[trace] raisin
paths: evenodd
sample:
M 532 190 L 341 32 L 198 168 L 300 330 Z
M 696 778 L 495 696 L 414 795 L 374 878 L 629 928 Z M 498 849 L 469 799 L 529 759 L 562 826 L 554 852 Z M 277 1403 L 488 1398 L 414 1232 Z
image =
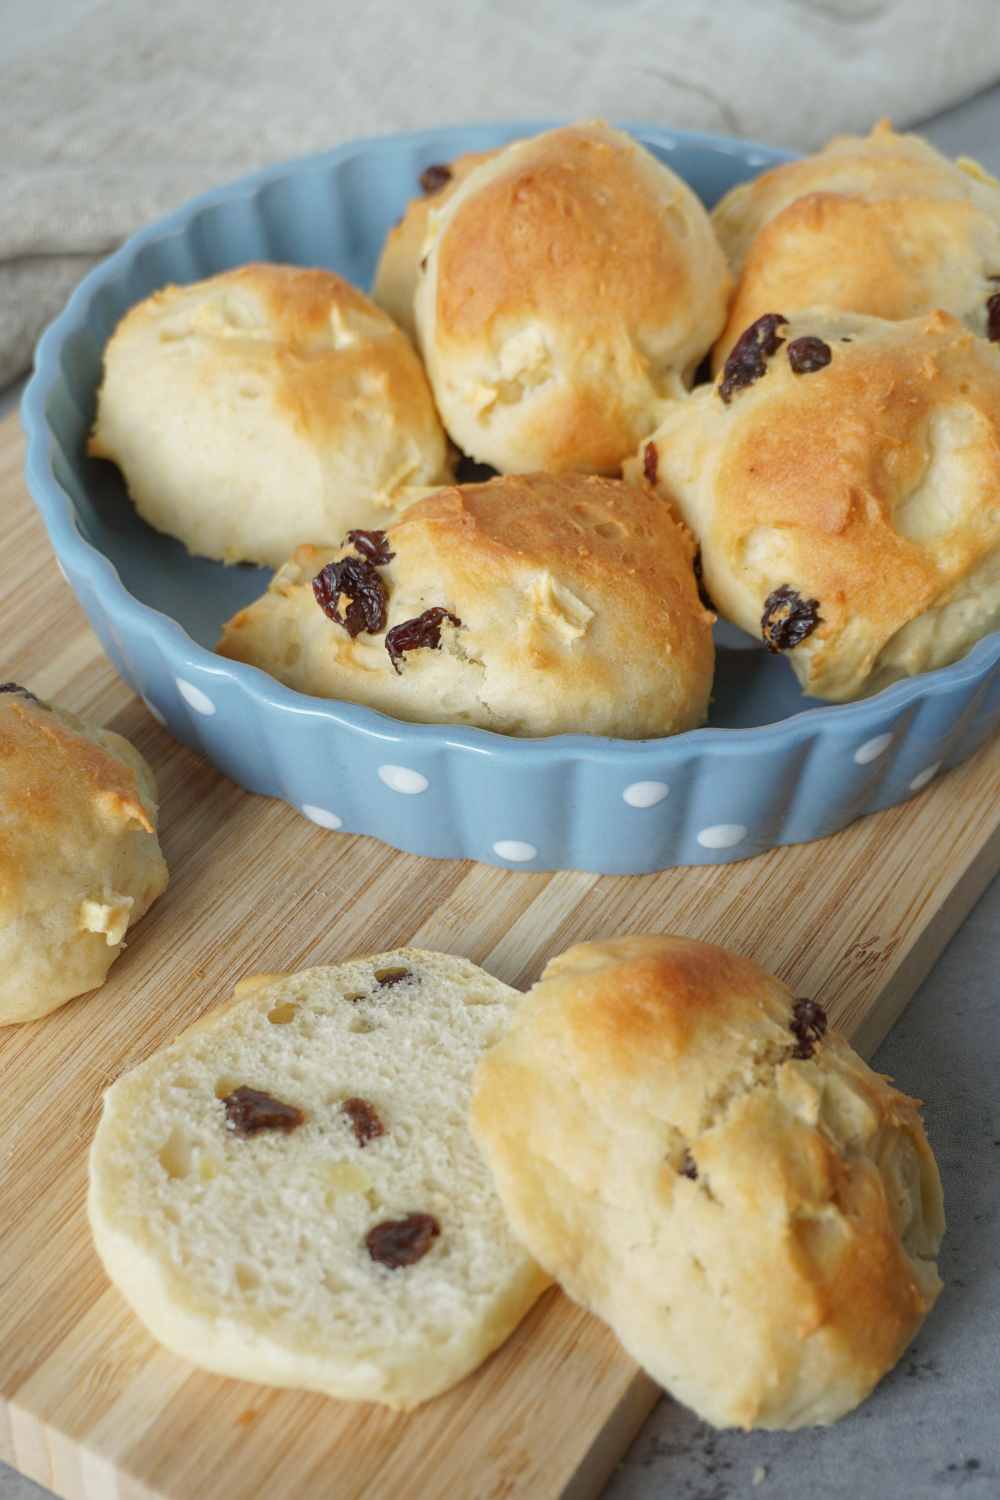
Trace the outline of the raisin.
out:
M 32 693 L 22 686 L 14 682 L 7 682 L 0 685 L 0 694 L 7 693 L 15 693 L 20 695 L 37 704 L 40 704 L 40 700 Z
M 831 361 L 831 351 L 829 345 L 816 336 L 803 336 L 788 343 L 787 352 L 790 365 L 795 374 L 811 373 L 826 367 Z
M 698 1169 L 690 1150 L 686 1149 L 684 1152 L 680 1168 L 680 1174 L 693 1181 L 698 1179 Z
M 697 547 L 693 561 L 693 567 L 699 599 L 704 608 L 715 612 L 715 606 L 708 593 L 704 584 L 701 548 Z
M 263 1130 L 280 1130 L 287 1133 L 301 1125 L 305 1119 L 303 1111 L 262 1092 L 246 1086 L 241 1086 L 223 1099 L 228 1128 L 241 1138 L 249 1137 Z
M 344 1101 L 342 1108 L 344 1114 L 349 1118 L 358 1144 L 363 1148 L 368 1142 L 385 1134 L 385 1128 L 378 1114 L 372 1105 L 362 1098 L 353 1097 Z
M 644 447 L 643 458 L 643 470 L 644 476 L 650 485 L 656 485 L 658 470 L 658 451 L 654 443 L 648 441 Z
M 313 592 L 319 606 L 330 619 L 344 627 L 352 639 L 363 631 L 374 634 L 383 630 L 386 622 L 387 598 L 385 587 L 371 563 L 362 558 L 350 556 L 327 564 L 312 581 Z M 348 601 L 345 613 L 340 613 L 342 598 Z
M 986 301 L 987 315 L 987 336 L 990 341 L 1000 342 L 1000 291 L 991 295 Z
M 425 195 L 432 195 L 442 190 L 452 179 L 452 168 L 446 164 L 435 163 L 428 166 L 420 175 L 419 180 L 420 186 Z
M 813 1055 L 816 1046 L 823 1038 L 827 1030 L 828 1021 L 824 1008 L 811 999 L 797 999 L 794 1003 L 790 1028 L 796 1039 L 796 1044 L 791 1054 L 794 1059 L 809 1060 Z
M 384 1221 L 369 1230 L 365 1242 L 371 1259 L 393 1270 L 411 1265 L 423 1258 L 440 1232 L 439 1222 L 431 1215 L 424 1213 L 410 1213 L 405 1219 Z
M 375 971 L 374 976 L 380 988 L 388 988 L 412 976 L 411 971 L 404 967 L 395 967 Z
M 386 533 L 382 530 L 368 530 L 357 529 L 348 531 L 346 541 L 352 545 L 360 556 L 374 567 L 385 566 L 395 557 L 395 553 L 389 550 Z
M 395 671 L 400 672 L 399 662 L 405 652 L 420 648 L 436 649 L 440 647 L 441 623 L 446 619 L 456 626 L 461 626 L 462 621 L 444 607 L 432 607 L 413 619 L 400 623 L 386 633 L 385 644 Z
M 786 584 L 771 592 L 765 601 L 761 621 L 762 637 L 771 652 L 775 653 L 792 649 L 809 636 L 822 621 L 818 611 L 818 601 L 814 599 L 803 599 L 799 593 Z
M 721 399 L 728 404 L 736 392 L 752 384 L 765 373 L 767 358 L 775 352 L 785 340 L 776 332 L 779 327 L 788 321 L 784 316 L 776 313 L 769 313 L 763 315 L 748 327 L 737 341 L 725 363 L 723 378 L 718 388 Z

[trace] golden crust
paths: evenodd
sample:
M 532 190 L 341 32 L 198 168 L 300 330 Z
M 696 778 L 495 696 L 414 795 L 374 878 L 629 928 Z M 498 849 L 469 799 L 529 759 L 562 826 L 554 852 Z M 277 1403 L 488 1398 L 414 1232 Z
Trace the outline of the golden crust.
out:
M 1000 184 L 970 161 L 952 162 L 918 137 L 897 135 L 883 122 L 867 138 L 839 137 L 815 155 L 779 167 L 727 193 L 713 213 L 713 223 L 739 281 L 726 326 L 712 353 L 716 370 L 741 332 L 766 311 L 792 314 L 804 308 L 823 307 L 901 320 L 942 309 L 961 319 L 979 335 L 987 331 L 986 301 L 997 289 L 993 276 L 1000 274 Z
M 821 624 L 786 654 L 807 693 L 836 700 L 859 697 L 898 678 L 953 662 L 984 634 L 1000 625 L 1000 351 L 942 312 L 897 323 L 819 311 L 799 313 L 781 330 L 786 342 L 768 361 L 766 373 L 725 405 L 712 386 L 673 406 L 651 440 L 658 453 L 657 488 L 674 502 L 700 542 L 707 591 L 723 615 L 759 638 L 765 599 L 783 585 L 818 603 Z M 832 350 L 825 369 L 796 376 L 787 357 L 787 342 L 805 335 L 820 336 Z M 641 471 L 643 449 L 625 472 Z
M 837 1032 L 829 1032 L 808 1059 L 794 1057 L 793 996 L 787 987 L 746 958 L 681 937 L 631 937 L 578 945 L 549 964 L 504 1037 L 479 1065 L 472 1109 L 473 1129 L 517 1235 L 570 1294 L 603 1317 L 654 1378 L 716 1425 L 791 1427 L 835 1420 L 863 1399 L 911 1340 L 941 1287 L 933 1261 L 943 1228 L 940 1182 L 915 1103 L 865 1066 Z
M 435 722 L 466 722 L 507 733 L 537 735 L 574 731 L 637 737 L 675 732 L 703 721 L 713 668 L 712 618 L 698 602 L 692 567 L 693 545 L 666 505 L 647 489 L 593 476 L 520 475 L 442 490 L 414 503 L 387 533 L 392 560 L 378 571 L 388 593 L 387 630 L 436 606 L 452 612 L 462 625 L 442 624 L 440 648 L 409 651 L 394 672 L 382 635 L 361 634 L 354 640 L 316 606 L 310 582 L 330 558 L 351 552 L 304 548 L 277 574 L 267 594 L 226 623 L 219 653 L 260 666 L 299 691 L 366 703 L 398 717 Z
M 349 511 L 361 525 L 375 525 L 395 508 L 406 484 L 440 482 L 451 475 L 447 447 L 420 360 L 409 341 L 384 312 L 349 283 L 329 271 L 253 263 L 189 286 L 168 286 L 135 306 L 120 322 L 107 348 L 96 425 L 87 451 L 121 466 L 135 505 L 149 524 L 182 540 L 192 552 L 226 561 L 248 560 L 278 566 L 299 543 L 337 537 Z
M 122 946 L 126 928 L 138 921 L 166 885 L 167 871 L 156 838 L 155 784 L 148 766 L 128 742 L 109 731 L 93 729 L 66 713 L 11 691 L 0 695 L 0 943 L 4 958 L 0 988 L 0 1023 L 37 1019 L 74 996 L 101 984 Z
M 416 343 L 417 333 L 414 311 L 414 297 L 420 274 L 420 265 L 429 228 L 431 210 L 440 211 L 447 200 L 475 167 L 493 157 L 496 151 L 463 154 L 446 164 L 451 176 L 440 189 L 411 200 L 402 217 L 389 231 L 381 252 L 371 296 Z
M 465 452 L 506 472 L 532 470 L 613 472 L 644 430 L 648 431 L 664 398 L 680 392 L 723 323 L 730 281 L 706 212 L 685 183 L 627 136 L 598 123 L 564 128 L 509 146 L 471 172 L 438 210 L 430 208 L 426 263 L 416 296 L 417 325 L 435 395 L 449 433 Z

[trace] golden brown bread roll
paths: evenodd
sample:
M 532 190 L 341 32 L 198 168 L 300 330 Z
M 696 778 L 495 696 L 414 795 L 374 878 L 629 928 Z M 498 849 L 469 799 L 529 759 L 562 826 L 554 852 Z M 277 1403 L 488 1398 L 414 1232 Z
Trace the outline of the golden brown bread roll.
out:
M 471 1119 L 515 1234 L 568 1293 L 607 1321 L 631 1355 L 670 1392 L 716 1426 L 791 1428 L 834 1421 L 863 1400 L 915 1335 L 941 1289 L 935 1259 L 944 1224 L 940 1181 L 915 1103 L 866 1066 L 813 1001 L 801 999 L 750 960 L 686 938 L 649 936 L 579 944 L 551 961 L 516 1013 L 510 1029 L 478 1066 Z
M 504 472 L 614 472 L 644 432 L 652 430 L 664 400 L 681 392 L 723 324 L 731 281 L 706 212 L 687 185 L 630 137 L 601 123 L 562 128 L 507 147 L 471 171 L 437 209 L 431 199 L 425 257 L 415 302 L 420 341 L 438 407 L 451 437 L 465 453 Z
M 278 566 L 299 543 L 338 539 L 348 524 L 377 525 L 392 517 L 406 485 L 443 482 L 451 474 L 447 446 L 419 358 L 404 334 L 363 294 L 330 271 L 261 264 L 242 267 L 189 286 L 168 286 L 132 308 L 118 326 L 105 352 L 104 374 L 90 454 L 117 462 L 139 512 L 154 528 L 180 538 L 192 553 L 231 562 L 243 560 Z
M 713 225 L 739 279 L 726 326 L 712 355 L 717 370 L 740 333 L 761 314 L 778 309 L 789 315 L 805 308 L 824 307 L 892 319 L 911 318 L 939 308 L 954 314 L 980 335 L 988 334 L 990 300 L 1000 289 L 1000 185 L 973 161 L 948 159 L 916 135 L 896 135 L 884 121 L 866 138 L 839 136 L 817 154 L 780 166 L 730 191 L 713 211 Z M 1000 298 L 993 329 L 1000 336 Z
M 167 885 L 168 873 L 156 836 L 156 788 L 152 771 L 137 750 L 119 734 L 85 723 L 66 711 L 43 703 L 11 682 L 0 686 L 0 991 L 0 1024 L 39 1019 L 74 997 L 100 986 L 124 947 L 126 931 L 141 918 Z
M 300 692 L 355 701 L 408 720 L 468 723 L 518 736 L 579 732 L 636 737 L 670 734 L 700 724 L 706 712 L 713 671 L 712 617 L 699 603 L 692 568 L 693 545 L 666 505 L 647 489 L 593 476 L 524 475 L 440 490 L 415 503 L 387 532 L 350 540 L 337 550 L 302 547 L 275 577 L 267 593 L 228 622 L 218 649 L 225 656 L 257 665 Z
M 414 297 L 418 282 L 431 210 L 438 211 L 469 173 L 482 162 L 496 154 L 492 151 L 461 155 L 449 163 L 434 164 L 425 169 L 420 178 L 423 195 L 409 203 L 403 216 L 389 232 L 381 252 L 372 293 L 373 298 L 416 343 L 417 337 L 414 309 Z
M 817 310 L 758 321 L 733 352 L 730 375 L 671 406 L 661 425 L 626 468 L 626 475 L 651 474 L 699 539 L 706 590 L 722 615 L 787 656 L 805 692 L 837 701 L 873 693 L 894 680 L 951 663 L 1000 623 L 1000 351 L 942 312 L 897 323 Z

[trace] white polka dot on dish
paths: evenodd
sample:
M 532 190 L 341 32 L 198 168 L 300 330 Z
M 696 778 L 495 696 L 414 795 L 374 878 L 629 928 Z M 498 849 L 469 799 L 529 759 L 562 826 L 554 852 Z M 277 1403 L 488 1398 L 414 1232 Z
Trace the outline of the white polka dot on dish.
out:
M 701 830 L 697 836 L 697 841 L 702 847 L 710 849 L 721 849 L 734 847 L 742 842 L 746 838 L 748 830 L 744 825 L 732 824 L 721 824 L 707 827 Z
M 342 819 L 331 811 L 317 805 L 309 804 L 302 804 L 300 810 L 308 819 L 319 826 L 333 830 L 339 829 L 342 825 Z
M 209 696 L 201 689 L 185 679 L 179 677 L 175 679 L 177 687 L 182 696 L 192 709 L 203 716 L 210 716 L 216 714 L 216 706 Z
M 510 862 L 521 863 L 530 861 L 537 857 L 537 848 L 528 842 L 516 840 L 501 840 L 493 843 L 493 851 L 501 858 Z
M 935 776 L 939 770 L 941 765 L 940 760 L 927 767 L 913 777 L 909 784 L 910 791 L 918 791 L 924 788 Z
M 859 765 L 869 764 L 882 755 L 891 743 L 893 739 L 893 733 L 883 733 L 868 740 L 859 746 L 854 752 L 853 759 Z
M 668 795 L 670 790 L 668 784 L 660 781 L 651 780 L 636 782 L 628 785 L 622 793 L 623 799 L 629 806 L 642 809 L 649 808 L 663 801 Z
M 389 764 L 378 766 L 378 776 L 385 785 L 397 793 L 413 795 L 424 792 L 429 786 L 428 778 L 420 772 L 404 766 Z

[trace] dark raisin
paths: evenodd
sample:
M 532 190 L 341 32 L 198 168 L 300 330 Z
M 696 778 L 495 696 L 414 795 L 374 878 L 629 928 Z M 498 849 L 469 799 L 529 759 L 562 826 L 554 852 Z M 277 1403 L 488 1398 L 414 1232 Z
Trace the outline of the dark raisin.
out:
M 704 584 L 701 548 L 697 547 L 693 561 L 693 567 L 699 599 L 704 608 L 715 612 L 715 606 L 710 597 Z
M 399 1220 L 388 1220 L 376 1225 L 368 1232 L 365 1242 L 370 1255 L 373 1260 L 393 1270 L 414 1264 L 426 1254 L 432 1242 L 440 1233 L 439 1223 L 432 1215 L 424 1213 L 412 1213 Z
M 816 1045 L 821 1041 L 827 1030 L 828 1021 L 825 1010 L 816 1002 L 810 999 L 797 999 L 794 1003 L 790 1028 L 796 1039 L 796 1044 L 791 1054 L 794 1059 L 809 1060 L 813 1055 Z
M 726 361 L 721 382 L 718 388 L 721 399 L 728 404 L 736 392 L 752 384 L 765 373 L 767 358 L 775 353 L 784 340 L 776 330 L 788 321 L 784 316 L 776 313 L 766 313 L 748 327 L 736 342 Z
M 381 988 L 391 987 L 410 977 L 412 972 L 404 967 L 395 967 L 375 971 L 375 979 Z
M 790 365 L 795 374 L 811 373 L 826 367 L 831 361 L 831 351 L 829 345 L 816 336 L 803 336 L 788 343 L 787 352 Z
M 223 1099 L 228 1128 L 240 1137 L 249 1137 L 263 1130 L 278 1130 L 289 1132 L 301 1125 L 305 1119 L 303 1111 L 262 1092 L 246 1086 L 241 1086 Z
M 372 565 L 363 558 L 350 556 L 327 564 L 312 581 L 313 592 L 319 606 L 330 619 L 344 627 L 353 639 L 363 631 L 374 634 L 383 630 L 386 622 L 387 596 L 384 585 Z M 348 601 L 345 613 L 341 614 L 341 604 L 344 599 Z
M 413 619 L 400 623 L 386 633 L 385 644 L 395 671 L 400 672 L 399 663 L 404 653 L 419 648 L 439 649 L 442 622 L 446 619 L 456 626 L 461 626 L 462 621 L 444 607 L 432 607 Z
M 649 485 L 656 485 L 658 470 L 658 451 L 654 443 L 648 441 L 644 447 L 643 458 L 643 473 Z
M 420 175 L 419 181 L 422 191 L 427 195 L 432 195 L 440 191 L 451 181 L 453 173 L 449 165 L 437 163 L 428 166 Z
M 395 557 L 395 553 L 389 550 L 386 533 L 382 530 L 369 530 L 355 529 L 348 532 L 346 541 L 354 546 L 356 552 L 374 567 L 385 566 Z
M 362 1098 L 353 1097 L 344 1101 L 342 1108 L 344 1114 L 349 1118 L 358 1144 L 363 1148 L 368 1142 L 385 1134 L 385 1128 L 378 1114 L 372 1105 Z
M 799 593 L 786 584 L 771 592 L 765 601 L 761 619 L 762 638 L 771 652 L 776 653 L 794 648 L 810 635 L 823 620 L 818 611 L 818 601 L 814 599 L 803 599 Z
M 987 336 L 990 341 L 1000 342 L 1000 291 L 991 295 L 986 301 L 987 315 Z
M 686 1149 L 683 1155 L 680 1169 L 680 1174 L 691 1180 L 698 1180 L 698 1169 L 690 1150 Z
M 0 694 L 7 693 L 15 693 L 20 695 L 37 704 L 41 701 L 32 693 L 22 686 L 14 682 L 7 682 L 0 685 Z

